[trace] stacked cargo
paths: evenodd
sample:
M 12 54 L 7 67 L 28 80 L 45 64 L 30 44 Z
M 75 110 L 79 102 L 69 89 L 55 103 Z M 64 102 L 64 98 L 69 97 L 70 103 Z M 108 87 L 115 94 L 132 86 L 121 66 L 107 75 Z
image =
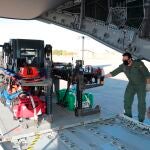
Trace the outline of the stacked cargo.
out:
M 15 74 L 12 70 L 4 69 L 5 68 L 0 68 L 0 101 L 9 108 L 13 113 L 13 118 L 15 119 L 26 118 L 30 119 L 31 118 L 37 119 L 37 116 L 46 113 L 46 103 L 39 97 L 35 88 L 31 90 L 31 89 L 32 88 L 28 87 L 23 88 L 19 79 L 22 78 L 21 74 L 19 75 Z M 38 70 L 34 67 L 33 72 L 31 67 L 30 69 L 30 73 L 36 78 L 37 75 L 38 77 L 37 71 L 34 70 Z M 22 77 L 26 77 L 26 72 L 24 71 L 22 75 L 25 75 Z M 34 78 L 32 78 L 33 80 L 34 82 Z M 31 78 L 31 77 L 29 78 L 30 80 Z M 29 79 L 28 78 L 24 78 L 27 79 Z M 32 82 L 32 80 L 29 81 Z M 21 69 L 24 70 L 26 69 Z

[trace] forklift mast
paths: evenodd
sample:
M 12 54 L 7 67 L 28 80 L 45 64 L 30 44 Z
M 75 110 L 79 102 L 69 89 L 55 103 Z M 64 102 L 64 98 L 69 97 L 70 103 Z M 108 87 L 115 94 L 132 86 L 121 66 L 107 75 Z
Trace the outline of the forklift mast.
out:
M 40 40 L 36 40 L 22 39 L 11 39 L 9 43 L 5 43 L 3 47 L 3 53 L 4 63 L 5 67 L 14 71 L 17 72 L 19 68 L 26 64 L 29 64 L 35 67 L 39 68 L 39 69 L 44 67 L 44 62 L 45 52 L 44 45 L 44 41 Z

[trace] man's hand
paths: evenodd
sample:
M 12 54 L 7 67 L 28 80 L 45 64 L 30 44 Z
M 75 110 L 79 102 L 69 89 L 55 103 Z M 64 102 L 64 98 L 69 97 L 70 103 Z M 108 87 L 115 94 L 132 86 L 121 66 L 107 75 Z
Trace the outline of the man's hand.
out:
M 113 77 L 112 76 L 109 72 L 109 74 L 104 75 L 105 78 Z

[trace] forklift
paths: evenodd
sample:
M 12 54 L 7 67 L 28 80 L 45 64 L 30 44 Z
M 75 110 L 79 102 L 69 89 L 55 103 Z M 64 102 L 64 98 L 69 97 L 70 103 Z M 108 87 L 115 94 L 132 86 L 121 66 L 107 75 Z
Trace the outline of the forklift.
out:
M 75 116 L 81 116 L 93 114 L 98 113 L 100 112 L 100 108 L 101 107 L 97 106 L 94 108 L 83 108 L 82 103 L 82 96 L 83 90 L 99 86 L 100 86 L 104 85 L 102 84 L 104 79 L 102 75 L 103 74 L 93 74 L 92 72 L 88 72 L 83 69 L 83 63 L 80 59 L 76 61 L 76 65 L 73 69 L 73 67 L 71 63 L 67 64 L 63 64 L 64 66 L 63 68 L 57 67 L 62 63 L 53 63 L 52 58 L 52 46 L 47 44 L 44 48 L 44 41 L 40 40 L 18 39 L 11 39 L 8 43 L 4 43 L 3 48 L 3 67 L 20 76 L 21 76 L 21 80 L 20 80 L 22 87 L 30 87 L 29 90 L 32 93 L 38 88 L 40 92 L 42 91 L 46 91 L 45 94 L 46 109 L 46 113 L 49 117 L 51 121 L 52 119 L 52 100 L 53 84 L 55 88 L 55 92 L 59 90 L 59 80 L 62 79 L 67 81 L 68 83 L 67 89 L 63 99 L 65 99 L 71 84 L 75 84 L 77 85 L 76 94 L 77 100 L 75 108 Z M 88 80 L 94 78 L 92 77 L 96 77 L 95 83 L 87 84 Z M 43 77 L 43 76 L 46 77 L 41 80 L 35 80 L 35 78 L 39 75 Z M 23 68 L 27 65 L 28 65 L 26 70 Z M 32 83 L 30 79 L 33 77 L 33 81 Z M 37 71 L 33 71 L 36 67 Z M 22 75 L 25 74 L 25 77 Z M 39 73 L 34 73 L 37 72 Z M 33 75 L 32 77 L 30 76 Z

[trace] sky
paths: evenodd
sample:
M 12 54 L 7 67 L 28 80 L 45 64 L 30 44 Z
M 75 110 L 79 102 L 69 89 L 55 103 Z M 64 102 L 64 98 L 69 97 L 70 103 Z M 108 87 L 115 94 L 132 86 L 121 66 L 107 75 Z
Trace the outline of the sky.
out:
M 3 44 L 4 42 L 8 42 L 9 40 L 14 38 L 25 39 L 35 39 L 44 40 L 45 42 L 45 44 L 51 44 L 54 50 L 55 49 L 78 51 L 81 51 L 82 47 L 82 35 L 78 33 L 61 27 L 51 24 L 47 24 L 39 21 L 33 20 L 20 20 L 4 19 L 0 19 L 0 44 Z M 84 48 L 87 50 L 92 50 L 90 51 L 98 52 L 104 50 L 111 50 L 111 49 L 98 42 L 94 40 L 89 37 L 85 36 L 84 44 Z

